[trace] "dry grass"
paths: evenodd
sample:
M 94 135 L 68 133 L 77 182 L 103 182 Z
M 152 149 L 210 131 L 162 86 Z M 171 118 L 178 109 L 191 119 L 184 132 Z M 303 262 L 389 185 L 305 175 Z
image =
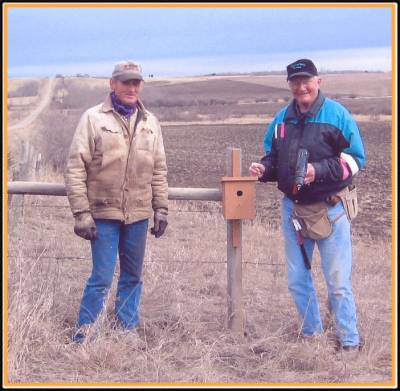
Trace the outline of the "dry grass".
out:
M 117 335 L 113 329 L 114 284 L 105 309 L 92 331 L 90 341 L 80 346 L 71 343 L 70 338 L 85 283 L 91 268 L 89 244 L 73 234 L 73 223 L 66 197 L 14 196 L 9 210 L 7 279 L 8 285 L 8 351 L 7 382 L 15 384 L 26 382 L 112 383 L 121 382 L 131 386 L 141 382 L 205 384 L 250 382 L 259 384 L 286 383 L 293 385 L 373 382 L 378 385 L 392 381 L 391 332 L 392 327 L 390 225 L 391 195 L 387 190 L 390 186 L 390 123 L 373 121 L 361 124 L 368 157 L 367 168 L 359 179 L 361 213 L 354 225 L 354 263 L 353 284 L 357 304 L 360 329 L 366 340 L 366 345 L 358 358 L 349 362 L 334 352 L 334 328 L 329 318 L 325 318 L 326 332 L 316 341 L 299 340 L 299 322 L 287 286 L 278 216 L 279 193 L 273 185 L 257 187 L 258 217 L 243 226 L 243 292 L 246 337 L 238 338 L 227 329 L 226 230 L 218 203 L 171 202 L 170 224 L 164 237 L 156 239 L 149 234 L 143 278 L 144 285 L 139 332 L 144 346 L 131 345 L 128 339 Z M 164 120 L 179 121 L 229 119 L 261 114 L 272 115 L 286 94 L 283 75 L 235 76 L 149 80 L 146 88 L 151 109 Z M 170 186 L 189 187 L 217 187 L 224 170 L 226 147 L 232 145 L 242 147 L 244 168 L 261 156 L 261 141 L 267 124 L 245 125 L 217 125 L 212 126 L 164 126 L 163 131 L 168 161 Z M 324 75 L 325 85 L 332 94 L 374 96 L 378 99 L 348 99 L 361 114 L 376 116 L 387 112 L 391 74 Z M 64 101 L 55 101 L 33 128 L 36 146 L 50 139 L 43 130 L 52 129 L 60 140 L 68 135 L 68 129 L 54 127 L 54 119 L 63 113 L 67 127 L 77 120 L 84 107 L 66 109 Z M 326 315 L 326 289 L 316 252 L 313 269 L 322 311 Z M 84 88 L 66 77 L 56 92 L 56 96 L 74 100 Z M 108 86 L 108 79 L 80 78 L 96 95 Z M 62 177 L 52 171 L 48 155 L 42 182 L 62 182 Z M 19 88 L 26 81 L 9 81 L 10 91 Z M 230 88 L 243 87 L 232 103 Z M 155 105 L 171 101 L 172 90 L 177 107 Z M 13 133 L 9 138 L 9 146 L 20 148 Z M 274 86 L 264 98 L 261 85 Z M 19 113 L 11 110 L 8 117 L 17 120 Z M 218 86 L 224 87 L 224 95 L 218 94 Z M 189 106 L 181 107 L 181 102 L 190 102 Z
M 177 382 L 208 383 L 222 382 L 291 383 L 389 382 L 391 377 L 391 342 L 390 265 L 390 244 L 382 239 L 368 246 L 355 237 L 354 288 L 357 301 L 360 329 L 366 339 L 366 346 L 357 359 L 349 362 L 334 352 L 333 325 L 326 320 L 327 330 L 321 338 L 313 341 L 299 340 L 299 322 L 287 288 L 282 250 L 283 246 L 279 231 L 259 219 L 243 224 L 243 285 L 246 337 L 238 338 L 227 329 L 226 265 L 226 230 L 219 203 L 171 202 L 170 224 L 164 238 L 156 239 L 149 235 L 143 277 L 144 285 L 139 332 L 144 346 L 131 345 L 112 330 L 115 289 L 113 284 L 105 310 L 97 323 L 89 342 L 79 346 L 70 342 L 70 336 L 77 312 L 83 287 L 90 271 L 90 252 L 88 243 L 72 234 L 73 221 L 65 197 L 25 196 L 24 212 L 21 216 L 21 198 L 14 197 L 9 228 L 8 299 L 8 381 L 15 384 L 22 382 L 94 382 L 107 383 L 122 382 L 131 384 L 142 382 L 173 383 Z M 322 309 L 326 313 L 325 303 L 326 291 L 316 254 L 314 272 Z

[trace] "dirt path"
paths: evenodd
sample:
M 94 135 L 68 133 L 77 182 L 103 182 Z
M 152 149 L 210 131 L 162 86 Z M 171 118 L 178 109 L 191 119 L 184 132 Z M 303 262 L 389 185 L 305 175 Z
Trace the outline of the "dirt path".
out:
M 51 101 L 55 84 L 55 77 L 50 77 L 46 86 L 45 87 L 38 105 L 29 115 L 19 122 L 13 126 L 9 126 L 8 131 L 13 130 L 22 129 L 26 128 L 32 124 L 42 112 Z
M 234 117 L 228 118 L 221 120 L 210 120 L 188 121 L 161 121 L 161 126 L 177 126 L 200 125 L 222 125 L 231 124 L 229 125 L 238 124 L 244 125 L 247 124 L 264 124 L 268 123 L 272 121 L 273 117 L 267 115 L 263 116 L 248 115 L 244 115 L 241 117 Z M 357 122 L 386 121 L 392 121 L 392 116 L 383 114 L 377 115 L 373 118 L 369 115 L 357 115 L 353 115 L 353 116 Z

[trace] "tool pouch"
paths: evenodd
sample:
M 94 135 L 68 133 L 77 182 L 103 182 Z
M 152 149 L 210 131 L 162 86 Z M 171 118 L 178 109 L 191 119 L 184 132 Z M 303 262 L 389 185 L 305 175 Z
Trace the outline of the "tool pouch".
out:
M 337 195 L 341 200 L 345 209 L 347 217 L 349 221 L 353 220 L 357 215 L 358 213 L 358 207 L 357 194 L 355 185 L 349 185 L 338 193 L 337 194 Z
M 332 233 L 333 225 L 331 221 L 328 216 L 328 210 L 326 202 L 320 202 L 307 205 L 303 205 L 295 204 L 293 211 L 293 218 L 298 220 L 301 226 L 301 235 L 305 238 L 309 238 L 314 240 L 318 240 L 326 238 Z

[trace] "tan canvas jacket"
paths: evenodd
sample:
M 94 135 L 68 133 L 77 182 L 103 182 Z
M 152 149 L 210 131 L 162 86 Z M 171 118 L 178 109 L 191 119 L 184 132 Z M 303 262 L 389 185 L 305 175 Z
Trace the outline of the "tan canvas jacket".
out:
M 67 194 L 73 215 L 77 215 L 81 212 L 90 211 L 94 218 L 115 219 L 122 221 L 128 224 L 150 217 L 153 211 L 162 208 L 166 214 L 168 207 L 167 167 L 162 135 L 159 123 L 156 117 L 145 109 L 142 103 L 138 100 L 136 115 L 128 121 L 114 110 L 109 94 L 105 102 L 89 109 L 83 114 L 75 132 L 71 146 L 65 174 L 65 181 Z

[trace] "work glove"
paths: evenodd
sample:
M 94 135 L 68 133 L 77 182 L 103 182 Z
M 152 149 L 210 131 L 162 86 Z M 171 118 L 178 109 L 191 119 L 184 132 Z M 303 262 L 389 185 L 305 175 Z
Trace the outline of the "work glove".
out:
M 96 226 L 94 221 L 90 212 L 83 212 L 75 216 L 75 220 L 74 231 L 77 235 L 87 240 L 96 240 L 97 238 Z
M 163 235 L 168 224 L 167 220 L 167 216 L 166 212 L 161 212 L 163 211 L 156 210 L 154 213 L 154 225 L 151 229 L 151 234 L 152 234 L 157 238 L 158 238 Z

